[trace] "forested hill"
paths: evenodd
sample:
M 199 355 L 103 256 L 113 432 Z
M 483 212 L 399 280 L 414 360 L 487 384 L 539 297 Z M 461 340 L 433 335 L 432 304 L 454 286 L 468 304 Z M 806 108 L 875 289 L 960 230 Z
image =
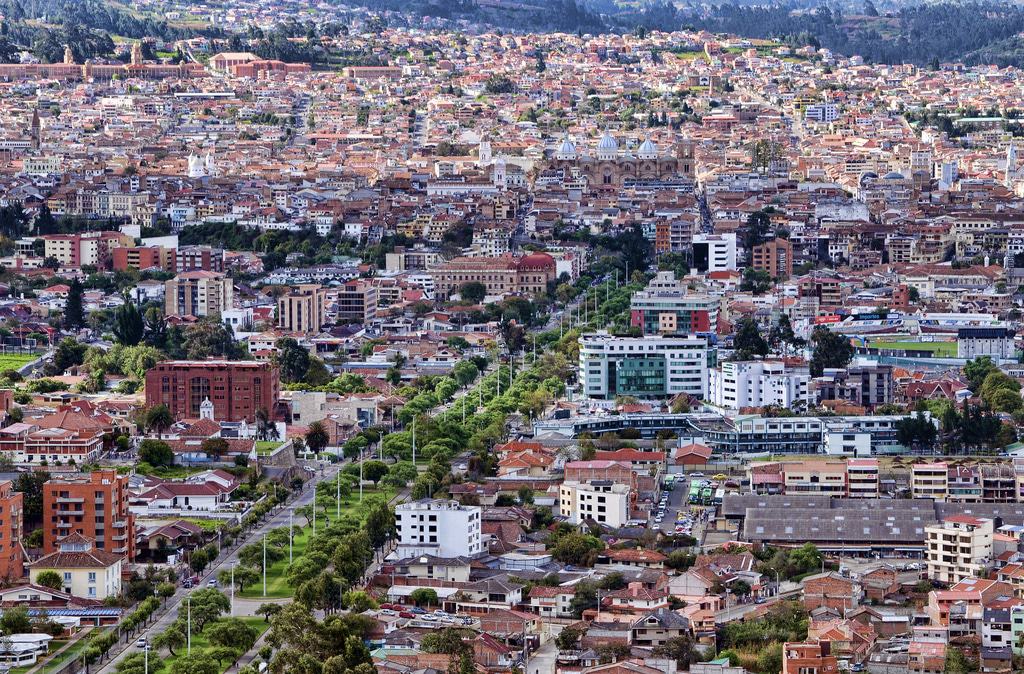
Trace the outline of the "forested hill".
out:
M 861 14 L 847 16 L 823 6 L 813 10 L 794 11 L 789 6 L 757 7 L 720 6 L 705 14 L 678 12 L 677 20 L 706 30 L 752 37 L 775 37 L 797 44 L 816 44 L 844 55 L 860 55 L 871 62 L 928 64 L 936 61 L 995 62 L 1005 65 L 1024 66 L 1024 51 L 1018 50 L 1020 42 L 1012 38 L 1024 30 L 1024 7 L 996 2 L 947 2 L 909 6 L 884 16 Z
M 1024 40 L 1016 36 L 1024 31 L 1024 6 L 996 0 L 912 3 L 880 15 L 872 0 L 865 0 L 855 15 L 811 0 L 792 0 L 775 4 L 739 4 L 673 3 L 666 0 L 644 0 L 626 3 L 621 0 L 346 0 L 346 4 L 403 13 L 413 23 L 415 17 L 429 16 L 468 21 L 479 26 L 510 31 L 569 32 L 591 33 L 692 28 L 756 38 L 776 38 L 797 46 L 809 44 L 828 48 L 841 55 L 860 55 L 870 62 L 929 64 L 948 61 L 1024 66 Z

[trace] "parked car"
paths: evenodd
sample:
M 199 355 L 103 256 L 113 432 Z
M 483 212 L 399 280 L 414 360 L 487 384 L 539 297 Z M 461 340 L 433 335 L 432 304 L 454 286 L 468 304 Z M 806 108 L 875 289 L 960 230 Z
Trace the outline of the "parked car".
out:
M 411 612 L 407 611 L 402 611 L 398 614 L 400 618 L 411 619 L 415 618 L 415 614 Z
M 411 612 L 418 615 L 422 615 L 427 613 L 427 611 L 419 607 L 413 607 L 408 610 Z
M 136 641 L 135 646 L 139 648 L 144 649 L 148 648 L 148 641 L 146 637 L 141 637 Z
M 217 588 L 218 586 L 218 580 L 212 578 L 208 580 L 206 584 L 208 588 Z
M 383 608 L 378 612 L 383 615 L 390 616 L 394 616 L 395 615 L 395 611 L 391 609 Z

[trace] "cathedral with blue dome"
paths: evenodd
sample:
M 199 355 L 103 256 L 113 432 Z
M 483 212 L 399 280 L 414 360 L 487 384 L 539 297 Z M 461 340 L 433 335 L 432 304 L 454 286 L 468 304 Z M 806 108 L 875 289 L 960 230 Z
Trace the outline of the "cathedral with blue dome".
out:
M 587 180 L 588 188 L 592 190 L 615 190 L 632 185 L 670 185 L 693 180 L 694 168 L 694 144 L 689 140 L 679 140 L 666 151 L 658 147 L 650 138 L 646 138 L 635 148 L 622 148 L 616 138 L 606 131 L 593 148 L 580 149 L 567 135 L 553 153 L 549 168 L 563 171 L 566 177 L 581 177 Z

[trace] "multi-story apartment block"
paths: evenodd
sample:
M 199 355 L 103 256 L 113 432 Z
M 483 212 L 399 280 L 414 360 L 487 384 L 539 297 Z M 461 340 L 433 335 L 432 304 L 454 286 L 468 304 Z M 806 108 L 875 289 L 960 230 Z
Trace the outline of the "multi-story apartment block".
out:
M 569 523 L 576 524 L 592 521 L 598 524 L 614 528 L 624 527 L 629 519 L 629 502 L 631 491 L 630 487 L 607 480 L 593 480 L 589 482 L 565 482 L 560 486 L 559 495 L 560 514 L 566 517 Z
M 334 292 L 335 304 L 335 313 L 339 321 L 350 321 L 363 324 L 375 320 L 378 315 L 378 289 L 376 285 L 366 280 L 354 280 L 346 283 Z
M 770 406 L 790 408 L 798 404 L 809 406 L 812 401 L 809 389 L 810 376 L 808 366 L 792 367 L 781 361 L 727 361 L 710 371 L 709 396 L 713 404 L 732 410 Z
M 135 243 L 133 237 L 116 231 L 102 231 L 70 234 L 56 234 L 44 236 L 44 257 L 55 258 L 63 265 L 74 267 L 90 265 L 103 269 L 111 269 L 111 250 L 119 246 L 131 246 Z
M 14 491 L 12 481 L 6 480 L 0 483 L 0 579 L 9 582 L 20 580 L 24 574 L 25 552 L 21 541 L 23 522 L 23 493 Z
M 690 293 L 684 281 L 676 279 L 672 271 L 663 271 L 658 273 L 645 290 L 634 293 L 631 299 L 630 325 L 641 329 L 645 335 L 664 334 L 690 334 L 714 331 L 717 325 L 720 300 L 712 296 Z
M 705 338 L 696 336 L 678 336 L 620 337 L 601 331 L 580 336 L 580 378 L 584 394 L 589 397 L 610 399 L 618 395 L 628 395 L 643 398 L 664 398 L 683 393 L 699 398 L 707 398 L 707 382 L 708 360 L 712 353 Z
M 878 498 L 880 494 L 879 464 L 877 459 L 869 458 L 847 459 L 847 470 L 848 496 L 852 498 Z
M 159 363 L 146 372 L 146 407 L 165 404 L 176 419 L 198 419 L 203 401 L 210 400 L 214 408 L 214 418 L 219 421 L 241 421 L 254 422 L 258 411 L 265 410 L 273 416 L 280 394 L 279 370 L 270 362 L 209 360 L 205 361 L 167 361 Z
M 948 465 L 942 461 L 932 463 L 918 463 L 913 465 L 911 469 L 911 493 L 913 498 L 930 498 L 942 501 L 946 500 L 948 493 Z
M 993 520 L 963 515 L 947 516 L 943 522 L 925 528 L 928 575 L 930 579 L 951 584 L 957 583 L 966 578 L 974 578 L 991 566 L 993 559 Z
M 43 550 L 46 555 L 59 549 L 59 540 L 76 533 L 93 541 L 96 549 L 120 555 L 130 562 L 135 558 L 135 516 L 129 512 L 128 499 L 128 476 L 119 474 L 114 470 L 97 470 L 88 475 L 54 478 L 45 483 L 43 491 Z
M 301 333 L 306 335 L 319 333 L 326 321 L 327 290 L 318 285 L 312 284 L 297 286 L 279 297 L 277 301 L 277 310 L 278 328 L 287 332 Z
M 728 271 L 737 269 L 737 242 L 735 233 L 725 233 L 721 234 L 695 234 L 692 241 L 693 257 L 693 267 L 697 272 L 705 273 L 721 271 Z
M 765 242 L 754 247 L 752 252 L 751 265 L 755 270 L 765 271 L 774 278 L 785 279 L 792 276 L 793 262 L 793 255 L 792 244 L 786 239 L 777 238 L 771 241 Z
M 893 402 L 893 366 L 874 363 L 858 363 L 845 368 L 826 368 L 821 376 L 814 379 L 811 386 L 814 397 L 820 402 L 835 400 L 841 400 L 870 409 Z
M 484 551 L 481 535 L 481 508 L 477 506 L 465 506 L 455 501 L 426 499 L 402 504 L 395 507 L 396 531 L 398 539 L 397 555 L 401 559 L 425 555 L 448 558 L 463 556 L 473 557 Z
M 233 288 L 232 279 L 221 273 L 209 271 L 192 271 L 180 273 L 173 279 L 165 282 L 165 313 L 169 316 L 190 316 L 201 317 L 219 314 L 233 307 Z
M 128 269 L 147 270 L 155 269 L 170 272 L 175 272 L 175 249 L 158 246 L 120 246 L 112 249 L 112 267 L 114 271 L 123 271 Z
M 177 248 L 175 264 L 175 270 L 178 274 L 193 271 L 203 271 L 224 272 L 224 250 L 210 247 L 211 246 L 186 246 Z

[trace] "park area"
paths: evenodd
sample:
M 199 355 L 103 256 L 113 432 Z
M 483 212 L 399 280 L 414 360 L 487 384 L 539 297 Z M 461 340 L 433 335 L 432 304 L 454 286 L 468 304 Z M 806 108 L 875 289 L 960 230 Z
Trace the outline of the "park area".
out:
M 366 521 L 372 505 L 390 500 L 396 493 L 393 488 L 364 486 L 362 501 L 357 487 L 353 488 L 343 478 L 340 505 L 336 497 L 337 491 L 335 481 L 322 481 L 318 487 L 316 523 L 318 533 L 340 518 L 354 520 L 361 524 Z M 288 583 L 289 545 L 287 535 L 281 535 L 279 539 L 267 545 L 274 549 L 269 554 L 267 569 L 266 594 L 264 594 L 262 575 L 238 594 L 243 598 L 258 599 L 264 598 L 273 599 L 291 598 L 296 588 Z M 312 510 L 307 506 L 294 512 L 290 555 L 292 562 L 301 559 L 313 534 Z M 253 541 L 250 545 L 262 547 L 262 539 Z M 287 533 L 288 525 L 281 527 Z

